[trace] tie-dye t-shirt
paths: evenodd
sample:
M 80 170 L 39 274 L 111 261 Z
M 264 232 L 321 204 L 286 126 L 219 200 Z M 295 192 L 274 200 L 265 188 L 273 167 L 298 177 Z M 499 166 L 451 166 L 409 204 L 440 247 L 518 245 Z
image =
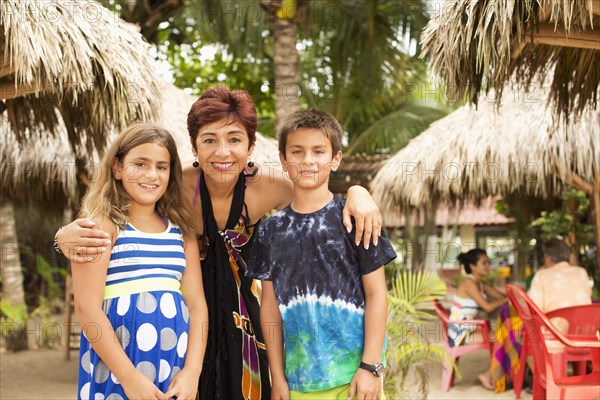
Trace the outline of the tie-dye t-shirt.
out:
M 364 319 L 365 301 L 361 276 L 374 271 L 391 261 L 396 255 L 387 238 L 383 234 L 377 246 L 371 245 L 368 250 L 354 244 L 354 232 L 348 233 L 342 222 L 342 212 L 345 201 L 335 195 L 333 200 L 320 210 L 307 214 L 297 213 L 289 206 L 266 220 L 257 231 L 246 275 L 258 279 L 272 281 L 283 323 L 285 354 L 285 372 L 290 390 L 309 392 L 323 390 L 350 383 L 362 358 L 364 341 Z

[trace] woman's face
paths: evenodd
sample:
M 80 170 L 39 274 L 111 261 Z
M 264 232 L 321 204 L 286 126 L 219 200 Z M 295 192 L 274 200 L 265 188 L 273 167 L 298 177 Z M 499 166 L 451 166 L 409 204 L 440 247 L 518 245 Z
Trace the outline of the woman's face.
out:
M 249 139 L 246 130 L 242 124 L 235 122 L 229 123 L 226 121 L 217 121 L 200 128 L 195 144 L 197 153 L 195 153 L 207 180 L 211 180 L 216 183 L 235 183 L 239 174 L 243 169 L 247 161 L 253 150 L 254 146 L 250 146 Z
M 487 255 L 481 255 L 478 259 L 477 264 L 471 266 L 472 270 L 472 272 L 480 276 L 486 276 L 489 274 L 490 268 L 489 259 Z

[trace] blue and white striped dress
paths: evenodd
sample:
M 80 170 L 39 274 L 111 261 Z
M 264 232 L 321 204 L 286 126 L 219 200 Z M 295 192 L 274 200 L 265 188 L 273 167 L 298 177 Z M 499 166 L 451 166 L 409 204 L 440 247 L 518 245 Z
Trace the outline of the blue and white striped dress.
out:
M 129 224 L 119 234 L 111 253 L 105 290 L 103 308 L 115 332 L 107 333 L 118 340 L 135 367 L 149 377 L 161 391 L 166 392 L 171 378 L 183 367 L 187 346 L 189 327 L 189 311 L 180 291 L 180 282 L 185 266 L 184 244 L 181 230 L 169 221 L 167 229 L 161 233 L 144 233 Z M 95 352 L 90 343 L 104 333 L 90 326 L 86 331 L 88 338 L 82 332 L 81 339 L 78 393 L 79 399 L 109 400 L 126 399 L 125 394 L 117 379 Z

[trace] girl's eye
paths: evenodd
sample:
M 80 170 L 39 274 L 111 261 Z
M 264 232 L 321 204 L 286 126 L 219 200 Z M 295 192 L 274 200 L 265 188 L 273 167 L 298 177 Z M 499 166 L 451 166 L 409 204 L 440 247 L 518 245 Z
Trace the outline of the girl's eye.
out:
M 169 169 L 165 166 L 158 166 L 158 169 L 161 170 L 165 171 Z

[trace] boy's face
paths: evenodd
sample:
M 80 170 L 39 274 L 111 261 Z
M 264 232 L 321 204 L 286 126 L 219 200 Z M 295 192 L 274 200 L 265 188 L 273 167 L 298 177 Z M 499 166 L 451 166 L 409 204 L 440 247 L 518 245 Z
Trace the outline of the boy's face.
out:
M 328 183 L 328 179 L 331 171 L 336 171 L 342 158 L 342 154 L 340 150 L 334 156 L 332 153 L 332 146 L 330 140 L 319 129 L 301 129 L 288 133 L 285 151 L 285 156 L 280 153 L 280 158 L 284 171 L 287 172 L 290 178 L 295 185 L 305 189 L 316 188 Z

